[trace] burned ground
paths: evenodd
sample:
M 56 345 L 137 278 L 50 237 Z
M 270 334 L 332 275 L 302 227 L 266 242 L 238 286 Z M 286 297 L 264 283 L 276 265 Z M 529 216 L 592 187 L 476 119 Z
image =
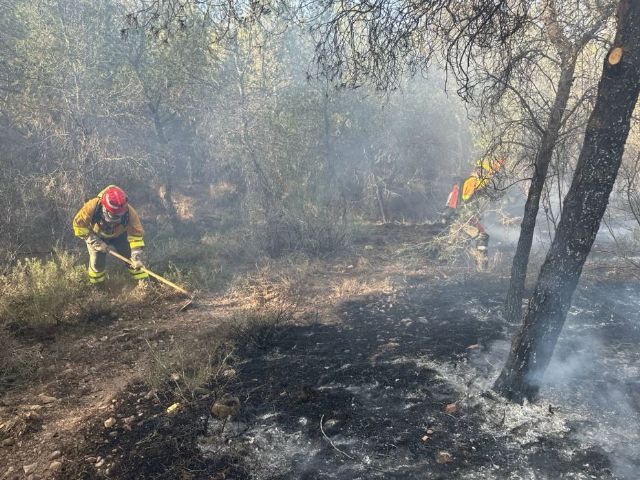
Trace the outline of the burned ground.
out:
M 584 442 L 586 432 L 598 419 L 571 422 L 558 413 L 572 408 L 556 394 L 546 410 L 530 411 L 531 419 L 504 419 L 517 413 L 496 400 L 482 398 L 481 389 L 499 366 L 481 361 L 488 348 L 511 331 L 499 317 L 497 300 L 504 286 L 501 282 L 479 279 L 434 286 L 411 281 L 405 290 L 395 295 L 349 302 L 339 306 L 342 322 L 334 325 L 314 324 L 283 329 L 268 352 L 249 348 L 241 353 L 246 360 L 238 366 L 239 378 L 232 390 L 244 403 L 234 428 L 243 433 L 233 440 L 247 450 L 246 456 L 254 478 L 284 479 L 305 478 L 613 478 L 624 473 L 600 444 Z M 567 355 L 573 339 L 567 339 L 559 351 L 559 358 Z M 572 381 L 577 397 L 586 392 Z M 442 452 L 450 454 L 451 463 Z
M 634 478 L 631 473 L 640 463 L 632 442 L 636 438 L 638 378 L 625 369 L 638 337 L 637 311 L 624 301 L 629 285 L 601 283 L 584 285 L 578 295 L 539 406 L 513 406 L 483 393 L 500 366 L 514 326 L 505 325 L 499 313 L 504 281 L 474 275 L 469 278 L 426 284 L 422 278 L 405 279 L 403 288 L 393 293 L 351 300 L 337 305 L 335 321 L 278 325 L 239 346 L 233 366 L 235 377 L 225 390 L 241 400 L 240 414 L 225 425 L 207 415 L 212 396 L 205 395 L 175 416 L 167 416 L 160 405 L 171 404 L 170 398 L 149 405 L 153 420 L 115 439 L 102 434 L 98 455 L 117 449 L 110 475 L 119 478 L 174 478 L 182 471 L 182 478 L 284 479 L 539 478 Z M 141 388 L 123 406 L 145 402 Z M 594 349 L 595 337 L 603 348 Z

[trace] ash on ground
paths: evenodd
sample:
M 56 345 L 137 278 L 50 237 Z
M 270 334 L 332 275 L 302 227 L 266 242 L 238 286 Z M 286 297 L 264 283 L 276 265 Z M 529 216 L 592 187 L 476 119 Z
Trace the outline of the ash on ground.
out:
M 585 284 L 579 289 L 543 388 L 541 401 L 534 405 L 512 405 L 486 393 L 503 364 L 515 326 L 507 325 L 499 314 L 505 282 L 480 278 L 425 285 L 421 279 L 406 279 L 403 288 L 394 294 L 348 302 L 339 307 L 341 323 L 279 327 L 270 346 L 246 347 L 240 354 L 236 380 L 229 389 L 242 403 L 239 415 L 223 427 L 223 422 L 210 421 L 208 433 L 198 439 L 203 455 L 241 454 L 252 479 L 423 479 L 428 478 L 503 479 L 615 479 L 635 478 L 640 461 L 637 449 L 640 402 L 638 300 L 637 286 L 607 282 Z

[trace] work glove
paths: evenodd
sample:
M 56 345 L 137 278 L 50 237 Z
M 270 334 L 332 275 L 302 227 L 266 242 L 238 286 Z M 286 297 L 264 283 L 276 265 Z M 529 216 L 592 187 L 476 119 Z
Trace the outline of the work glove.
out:
M 86 242 L 90 249 L 96 252 L 102 252 L 107 253 L 109 248 L 106 242 L 101 239 L 101 238 L 94 234 L 89 234 L 86 240 Z
M 135 269 L 139 269 L 144 266 L 143 259 L 143 250 L 141 249 L 133 249 L 131 253 L 131 257 L 130 258 L 131 262 L 131 266 Z

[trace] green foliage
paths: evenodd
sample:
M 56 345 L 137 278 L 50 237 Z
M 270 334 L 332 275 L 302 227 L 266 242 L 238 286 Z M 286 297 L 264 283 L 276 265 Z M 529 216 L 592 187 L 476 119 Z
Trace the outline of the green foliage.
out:
M 0 318 L 3 324 L 10 324 L 16 327 L 43 327 L 56 325 L 88 309 L 88 299 L 91 295 L 86 276 L 86 267 L 75 266 L 76 259 L 73 255 L 57 250 L 51 258 L 45 259 L 28 258 L 20 261 L 5 275 L 0 278 L 0 289 L 4 292 L 0 299 Z
M 432 205 L 440 205 L 449 185 L 442 182 L 467 156 L 469 137 L 459 105 L 442 92 L 439 80 L 407 82 L 402 95 L 381 96 L 369 89 L 344 91 L 327 81 L 309 81 L 306 72 L 315 44 L 308 31 L 272 17 L 265 25 L 236 25 L 224 37 L 204 26 L 171 33 L 130 29 L 124 39 L 119 34 L 130 3 L 117 0 L 65 0 L 47 1 L 11 0 L 1 21 L 5 35 L 0 45 L 0 109 L 6 119 L 0 132 L 0 210 L 8 212 L 0 236 L 0 258 L 19 258 L 19 250 L 48 251 L 51 237 L 57 244 L 68 245 L 72 240 L 70 220 L 81 204 L 107 184 L 116 183 L 126 190 L 149 232 L 162 231 L 164 238 L 191 235 L 191 241 L 180 240 L 186 248 L 168 243 L 161 268 L 190 269 L 185 259 L 217 257 L 199 242 L 203 233 L 220 230 L 226 214 L 246 236 L 236 240 L 250 255 L 258 250 L 277 256 L 294 250 L 320 256 L 345 247 L 352 218 L 380 219 L 380 203 L 385 203 L 386 219 L 422 219 Z M 217 184 L 233 186 L 223 209 L 185 217 L 180 198 L 188 189 L 199 190 L 195 202 L 213 201 L 210 187 Z M 215 284 L 208 274 L 225 267 L 203 262 L 192 268 L 196 283 Z M 185 12 L 187 24 L 196 24 L 201 11 Z M 245 246 L 252 237 L 257 248 Z

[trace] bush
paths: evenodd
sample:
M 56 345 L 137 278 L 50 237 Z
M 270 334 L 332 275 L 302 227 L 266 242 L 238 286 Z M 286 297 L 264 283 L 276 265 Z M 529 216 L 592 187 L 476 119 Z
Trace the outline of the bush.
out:
M 290 208 L 267 212 L 266 217 L 263 221 L 253 225 L 253 234 L 258 246 L 272 257 L 279 257 L 292 252 L 302 252 L 312 256 L 321 256 L 337 252 L 345 247 L 349 243 L 348 225 L 335 210 L 320 207 L 313 205 L 306 205 L 302 208 Z
M 40 327 L 56 325 L 74 315 L 86 310 L 87 306 L 85 300 L 89 293 L 89 286 L 86 279 L 86 267 L 75 266 L 76 259 L 73 255 L 57 250 L 49 259 L 28 258 L 20 261 L 6 274 L 0 278 L 0 288 L 3 293 L 0 299 L 0 319 L 2 324 L 17 327 Z

